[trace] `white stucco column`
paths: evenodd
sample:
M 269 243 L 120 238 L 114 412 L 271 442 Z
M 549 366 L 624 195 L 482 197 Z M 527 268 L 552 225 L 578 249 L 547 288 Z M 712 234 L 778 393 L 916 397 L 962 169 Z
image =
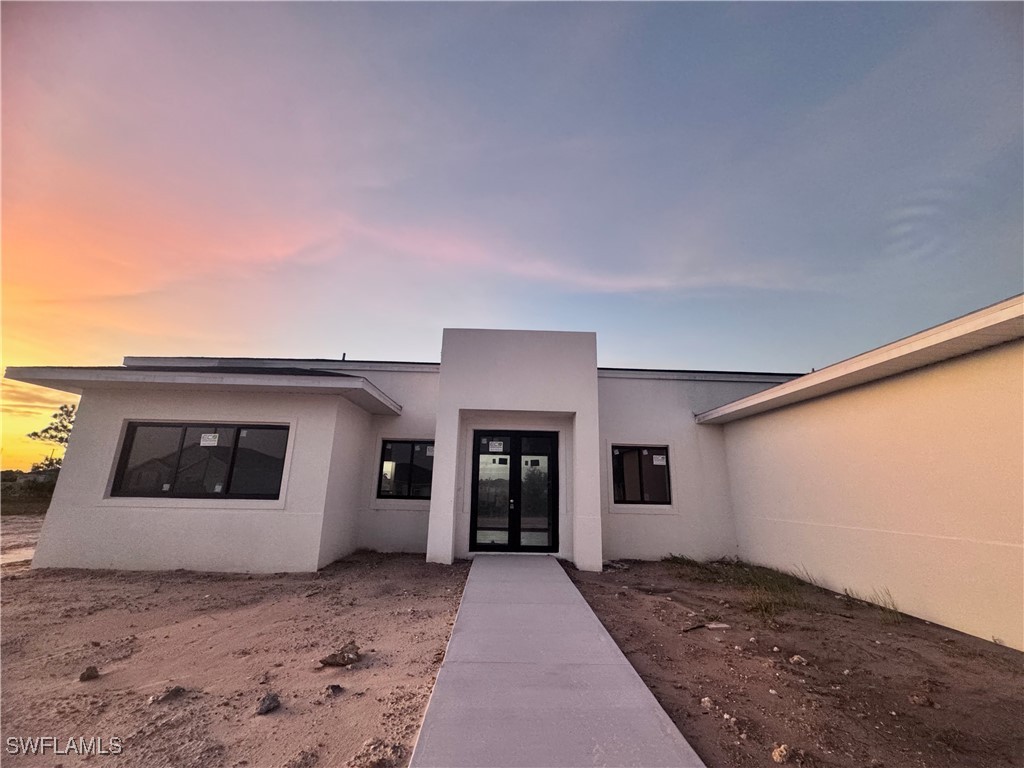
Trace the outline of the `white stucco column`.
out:
M 573 535 L 574 542 L 573 559 L 577 569 L 588 571 L 601 571 L 603 560 L 600 478 L 600 450 L 596 395 L 592 409 L 577 411 L 574 428 L 574 459 L 573 474 L 574 484 Z
M 459 413 L 457 408 L 445 407 L 444 402 L 439 402 L 435 432 L 435 448 L 431 491 L 426 558 L 428 562 L 451 564 L 454 559 L 455 504 L 458 454 Z M 443 394 L 439 399 L 443 401 Z

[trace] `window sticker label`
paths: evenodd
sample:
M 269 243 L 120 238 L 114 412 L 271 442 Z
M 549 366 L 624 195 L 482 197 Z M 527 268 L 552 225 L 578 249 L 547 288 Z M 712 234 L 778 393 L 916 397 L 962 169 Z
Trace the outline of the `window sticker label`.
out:
M 434 456 L 434 447 L 433 445 L 429 445 L 427 446 L 426 447 L 426 456 L 430 457 Z
M 665 460 L 668 458 L 664 455 L 653 455 L 653 465 L 667 466 L 667 461 Z
M 223 485 L 219 483 L 214 485 L 214 492 L 217 493 L 221 493 Z
M 218 444 L 219 435 L 215 433 L 211 434 L 201 434 L 200 443 L 200 447 L 216 447 Z
M 488 452 L 503 452 L 503 441 L 490 441 L 488 444 Z

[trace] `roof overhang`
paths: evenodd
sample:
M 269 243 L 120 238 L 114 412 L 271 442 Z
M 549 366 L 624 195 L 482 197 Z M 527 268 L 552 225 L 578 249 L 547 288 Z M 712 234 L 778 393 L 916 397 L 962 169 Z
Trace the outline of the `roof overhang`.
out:
M 892 376 L 1011 341 L 1024 338 L 1024 296 L 1017 296 L 994 305 L 876 349 L 803 376 L 794 380 L 700 414 L 695 417 L 698 424 L 722 424 L 758 414 Z
M 127 368 L 96 369 L 72 367 L 8 367 L 4 376 L 9 379 L 81 395 L 85 389 L 122 390 L 156 389 L 169 390 L 254 392 L 335 395 L 345 398 L 372 414 L 385 415 L 399 415 L 403 407 L 366 379 L 358 376 L 326 376 L 219 373 L 214 369 L 209 372 L 138 371 Z

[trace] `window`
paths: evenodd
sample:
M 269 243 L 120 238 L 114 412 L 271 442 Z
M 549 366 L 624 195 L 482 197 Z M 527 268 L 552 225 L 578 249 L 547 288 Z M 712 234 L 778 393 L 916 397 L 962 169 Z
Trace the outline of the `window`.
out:
M 423 499 L 430 499 L 434 454 L 434 441 L 412 441 L 384 440 L 378 478 L 378 498 Z
M 143 497 L 279 499 L 288 435 L 288 426 L 145 423 L 129 422 L 112 492 L 114 496 Z
M 647 504 L 671 504 L 671 498 L 667 447 L 621 446 L 612 446 L 612 461 L 614 496 L 614 503 Z

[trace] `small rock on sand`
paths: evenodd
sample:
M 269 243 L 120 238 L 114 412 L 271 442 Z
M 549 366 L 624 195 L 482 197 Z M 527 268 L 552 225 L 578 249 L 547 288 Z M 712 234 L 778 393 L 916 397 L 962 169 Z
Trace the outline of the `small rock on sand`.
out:
M 923 694 L 915 693 L 908 696 L 909 702 L 919 706 L 936 707 L 935 703 L 931 698 Z
M 322 666 L 331 666 L 346 667 L 361 660 L 362 657 L 359 651 L 359 647 L 351 640 L 340 649 L 319 660 Z
M 781 764 L 787 762 L 790 757 L 790 750 L 789 746 L 785 744 L 782 744 L 775 747 L 772 752 L 772 758 L 775 763 Z
M 280 700 L 278 694 L 273 692 L 269 692 L 263 696 L 258 705 L 256 712 L 257 715 L 265 715 L 279 708 L 280 706 Z
M 391 768 L 401 763 L 405 757 L 405 748 L 400 744 L 386 742 L 380 739 L 373 739 L 364 743 L 362 749 L 346 764 L 351 768 Z
M 79 680 L 82 682 L 90 681 L 99 678 L 100 674 L 96 666 L 89 666 L 79 675 Z
M 168 687 L 161 693 L 151 696 L 148 701 L 150 705 L 164 702 L 176 699 L 187 693 L 187 689 L 179 685 Z

